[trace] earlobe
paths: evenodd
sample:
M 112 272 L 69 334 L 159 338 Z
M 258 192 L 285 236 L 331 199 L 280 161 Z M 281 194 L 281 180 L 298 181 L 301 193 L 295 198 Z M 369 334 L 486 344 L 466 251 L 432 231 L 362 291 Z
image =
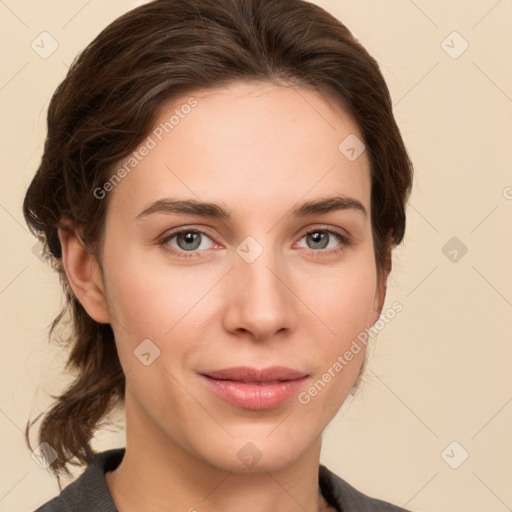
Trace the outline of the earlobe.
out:
M 57 229 L 62 249 L 62 262 L 69 284 L 75 295 L 89 315 L 98 323 L 110 323 L 108 310 L 101 271 L 95 255 L 88 250 L 80 238 L 75 227 L 71 222 L 67 221 L 62 228 Z

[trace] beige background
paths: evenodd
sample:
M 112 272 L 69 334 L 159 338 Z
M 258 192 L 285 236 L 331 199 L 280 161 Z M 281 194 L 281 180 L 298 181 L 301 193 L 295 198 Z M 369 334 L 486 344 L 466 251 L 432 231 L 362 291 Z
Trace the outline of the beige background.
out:
M 379 61 L 393 97 L 395 113 L 417 172 L 409 213 L 405 245 L 396 253 L 386 306 L 398 299 L 405 308 L 381 333 L 374 347 L 365 380 L 356 397 L 348 401 L 325 433 L 322 462 L 362 491 L 419 512 L 504 512 L 512 509 L 512 394 L 510 326 L 512 309 L 511 238 L 512 190 L 512 64 L 511 0 L 446 1 L 424 0 L 318 0 L 321 5 L 341 19 Z M 32 460 L 21 433 L 29 415 L 32 419 L 52 402 L 48 395 L 60 391 L 67 380 L 62 378 L 63 350 L 47 344 L 46 329 L 60 308 L 60 291 L 56 277 L 32 252 L 35 241 L 28 232 L 21 213 L 22 197 L 41 157 L 47 102 L 75 55 L 110 21 L 136 4 L 126 0 L 104 1 L 94 0 L 4 0 L 0 2 L 1 37 L 3 46 L 0 82 L 0 102 L 2 110 L 0 224 L 2 228 L 0 294 L 2 335 L 0 424 L 1 446 L 0 511 L 30 511 L 58 493 L 55 481 Z M 42 31 L 48 31 L 60 46 L 44 60 L 30 46 Z M 101 432 L 94 443 L 97 450 L 124 445 L 124 432 Z M 453 236 L 469 250 L 454 262 L 453 247 L 441 250 Z M 458 469 L 450 468 L 461 461 L 464 449 L 470 455 Z M 468 49 L 458 56 L 467 41 Z

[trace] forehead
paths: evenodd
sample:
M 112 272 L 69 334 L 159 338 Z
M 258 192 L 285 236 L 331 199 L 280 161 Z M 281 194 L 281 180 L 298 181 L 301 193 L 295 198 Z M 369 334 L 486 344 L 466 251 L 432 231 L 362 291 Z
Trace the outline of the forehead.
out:
M 221 202 L 251 213 L 263 209 L 290 206 L 298 201 L 337 193 L 355 197 L 369 209 L 370 191 L 369 163 L 365 150 L 355 159 L 347 158 L 344 141 L 362 141 L 358 126 L 330 99 L 311 89 L 254 83 L 236 83 L 221 87 L 198 91 L 175 98 L 162 107 L 151 131 L 138 149 L 150 147 L 134 164 L 127 176 L 114 188 L 111 208 L 122 208 L 125 214 L 135 216 L 149 203 L 167 196 L 193 198 L 204 201 Z

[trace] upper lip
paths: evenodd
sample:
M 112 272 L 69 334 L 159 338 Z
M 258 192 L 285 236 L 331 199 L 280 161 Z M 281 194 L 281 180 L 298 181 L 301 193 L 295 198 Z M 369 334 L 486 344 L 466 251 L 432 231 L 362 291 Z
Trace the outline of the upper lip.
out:
M 203 375 L 218 380 L 227 380 L 247 382 L 287 381 L 307 377 L 306 373 L 287 367 L 273 366 L 268 368 L 259 369 L 248 367 L 234 367 L 205 372 Z

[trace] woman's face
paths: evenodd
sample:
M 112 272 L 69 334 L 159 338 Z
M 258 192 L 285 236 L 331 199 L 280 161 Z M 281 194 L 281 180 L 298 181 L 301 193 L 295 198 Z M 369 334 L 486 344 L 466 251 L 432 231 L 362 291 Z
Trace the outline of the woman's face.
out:
M 380 301 L 371 230 L 369 161 L 357 126 L 318 93 L 264 84 L 237 84 L 185 96 L 164 108 L 153 130 L 121 172 L 106 187 L 109 203 L 102 256 L 102 262 L 108 312 L 125 375 L 128 429 L 142 441 L 149 440 L 161 448 L 188 453 L 204 462 L 231 471 L 280 469 L 318 446 L 320 434 L 339 409 L 359 374 L 365 347 L 352 342 L 378 319 Z M 341 199 L 336 208 L 313 208 L 311 204 L 331 198 Z M 181 211 L 173 205 L 174 201 L 195 202 Z

